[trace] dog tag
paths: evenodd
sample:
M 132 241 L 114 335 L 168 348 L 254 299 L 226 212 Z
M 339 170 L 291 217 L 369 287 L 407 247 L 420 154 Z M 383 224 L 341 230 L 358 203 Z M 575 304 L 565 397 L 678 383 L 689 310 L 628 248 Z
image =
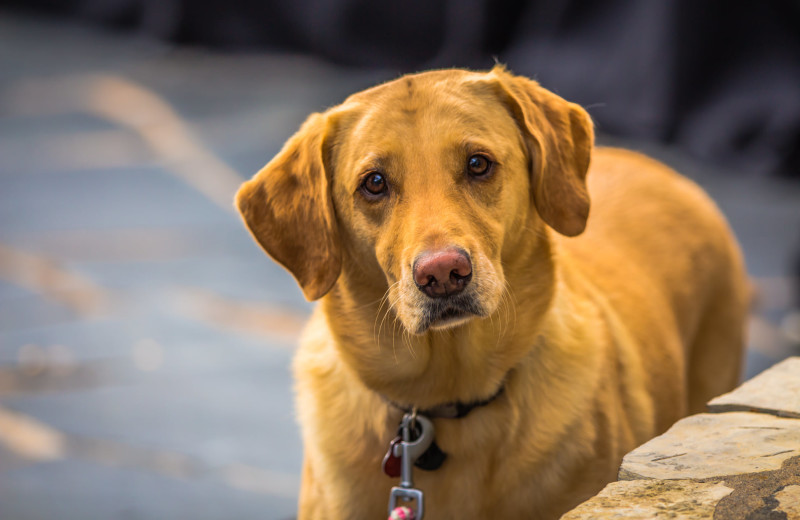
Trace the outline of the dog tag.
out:
M 382 461 L 382 469 L 384 473 L 390 477 L 395 478 L 401 476 L 401 468 L 402 458 L 395 455 L 395 446 L 402 442 L 402 438 L 397 435 L 391 442 L 388 450 Z
M 447 454 L 441 450 L 434 440 L 429 447 L 414 463 L 415 466 L 426 471 L 433 471 L 441 467 L 447 458 Z
M 414 466 L 427 471 L 433 471 L 439 469 L 445 461 L 448 455 L 440 449 L 435 440 L 433 440 L 427 450 L 414 461 Z M 409 431 L 411 440 L 416 440 L 421 434 L 421 428 L 419 424 L 417 424 Z M 402 423 L 398 433 L 399 436 L 402 432 Z

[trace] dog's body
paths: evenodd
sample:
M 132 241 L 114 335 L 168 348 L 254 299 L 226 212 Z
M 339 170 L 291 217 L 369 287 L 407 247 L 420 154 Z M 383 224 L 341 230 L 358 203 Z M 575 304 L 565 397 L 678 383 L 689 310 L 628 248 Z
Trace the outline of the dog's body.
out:
M 255 237 L 270 254 L 294 274 L 309 299 L 323 297 L 308 326 L 295 361 L 299 414 L 306 449 L 299 519 L 378 518 L 385 514 L 390 489 L 398 481 L 381 474 L 380 466 L 403 413 L 397 405 L 425 409 L 446 403 L 481 401 L 503 389 L 499 397 L 459 419 L 434 418 L 436 442 L 449 457 L 438 471 L 414 471 L 415 485 L 425 492 L 426 518 L 555 518 L 614 479 L 622 456 L 690 412 L 699 411 L 707 399 L 731 388 L 739 377 L 748 289 L 740 253 L 722 216 L 698 187 L 655 161 L 629 151 L 593 148 L 591 123 L 583 110 L 498 67 L 486 74 L 461 71 L 437 71 L 406 77 L 360 93 L 324 114 L 312 116 L 278 156 L 241 189 L 236 202 Z

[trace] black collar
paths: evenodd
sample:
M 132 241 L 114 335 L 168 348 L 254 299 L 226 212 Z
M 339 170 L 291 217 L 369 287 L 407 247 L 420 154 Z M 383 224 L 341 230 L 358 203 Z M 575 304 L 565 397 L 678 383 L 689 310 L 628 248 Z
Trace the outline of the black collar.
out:
M 445 418 L 452 419 L 463 418 L 476 408 L 488 405 L 500 396 L 504 392 L 505 384 L 504 382 L 493 395 L 483 400 L 468 402 L 449 402 L 426 409 L 417 409 L 418 414 L 431 418 Z M 399 404 L 384 397 L 387 402 L 405 413 L 412 413 L 413 408 L 406 407 Z

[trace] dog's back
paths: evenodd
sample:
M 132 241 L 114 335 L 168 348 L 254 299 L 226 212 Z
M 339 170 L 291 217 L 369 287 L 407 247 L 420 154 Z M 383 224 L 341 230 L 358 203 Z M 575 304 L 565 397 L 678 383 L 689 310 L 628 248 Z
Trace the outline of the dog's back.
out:
M 688 378 L 687 406 L 679 414 L 702 412 L 709 399 L 732 388 L 740 378 L 744 323 L 750 299 L 750 291 L 741 254 L 726 221 L 713 202 L 696 184 L 649 157 L 622 149 L 596 148 L 587 178 L 592 202 L 591 216 L 585 232 L 579 238 L 559 239 L 562 247 L 580 262 L 580 269 L 602 292 L 622 318 L 637 342 L 643 345 L 644 362 L 649 374 L 671 376 L 679 372 Z M 646 348 L 652 338 L 670 336 L 669 331 L 678 331 L 671 350 L 661 351 Z M 677 379 L 651 380 L 654 395 L 667 395 L 654 390 L 676 384 Z M 662 406 L 669 408 L 685 404 L 671 402 L 665 397 Z M 674 365 L 675 373 L 663 371 L 664 363 Z M 662 430 L 671 424 L 665 423 L 657 429 Z

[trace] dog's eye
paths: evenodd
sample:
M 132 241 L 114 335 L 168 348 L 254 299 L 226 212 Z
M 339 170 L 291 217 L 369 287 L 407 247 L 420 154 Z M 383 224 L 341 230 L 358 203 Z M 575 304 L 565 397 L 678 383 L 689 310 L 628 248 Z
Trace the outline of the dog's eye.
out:
M 467 171 L 470 176 L 478 178 L 483 177 L 489 174 L 491 170 L 492 162 L 485 156 L 480 154 L 476 154 L 469 157 L 467 161 Z
M 388 189 L 388 185 L 384 175 L 378 172 L 372 172 L 365 177 L 361 185 L 361 190 L 370 198 L 378 197 L 386 193 Z

